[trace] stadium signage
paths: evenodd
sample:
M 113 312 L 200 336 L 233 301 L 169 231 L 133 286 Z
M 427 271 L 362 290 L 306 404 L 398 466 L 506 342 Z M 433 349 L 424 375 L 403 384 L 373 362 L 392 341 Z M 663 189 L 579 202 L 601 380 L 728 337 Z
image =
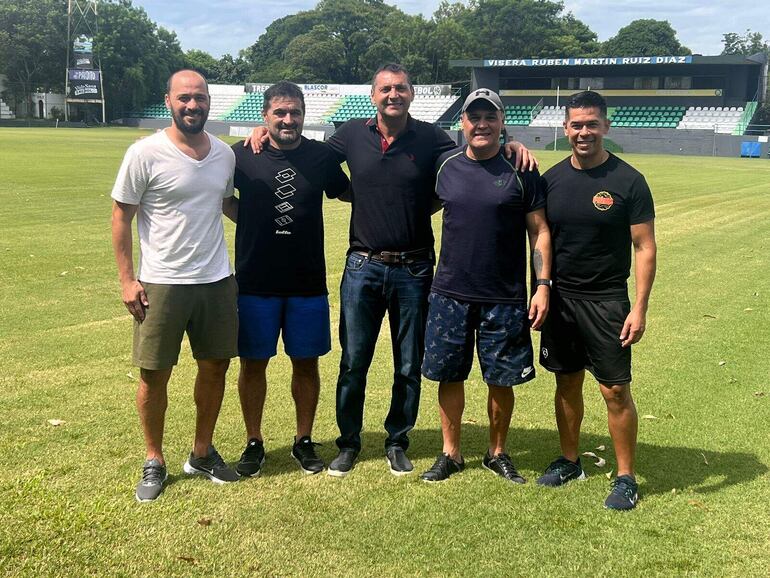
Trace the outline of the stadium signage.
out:
M 428 96 L 432 95 L 437 96 L 446 96 L 451 95 L 451 85 L 415 85 L 414 90 L 416 95 L 423 95 Z
M 69 69 L 68 72 L 70 81 L 80 80 L 87 81 L 100 81 L 100 70 L 92 69 Z
M 73 48 L 75 53 L 93 53 L 93 40 L 91 37 L 83 36 L 79 36 L 73 43 Z
M 632 57 L 610 57 L 588 58 L 561 58 L 527 59 L 486 59 L 482 62 L 484 67 L 552 66 L 585 66 L 608 65 L 661 64 L 692 64 L 692 56 L 634 56 Z

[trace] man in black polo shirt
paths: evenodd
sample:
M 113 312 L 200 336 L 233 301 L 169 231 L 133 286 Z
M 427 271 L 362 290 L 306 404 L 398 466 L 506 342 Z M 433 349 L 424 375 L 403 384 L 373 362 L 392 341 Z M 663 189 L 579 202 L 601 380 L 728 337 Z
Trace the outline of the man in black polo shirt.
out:
M 278 336 L 282 334 L 285 350 L 292 362 L 291 388 L 296 410 L 297 429 L 291 454 L 306 474 L 320 473 L 325 466 L 315 451 L 311 436 L 320 387 L 318 357 L 330 351 L 330 328 L 325 266 L 322 209 L 323 192 L 332 199 L 348 189 L 349 182 L 335 157 L 326 146 L 302 137 L 305 106 L 302 90 L 291 82 L 279 82 L 268 89 L 264 96 L 263 115 L 269 131 L 269 144 L 261 155 L 255 156 L 240 143 L 233 146 L 236 158 L 234 185 L 239 191 L 239 199 L 234 198 L 224 210 L 236 222 L 235 265 L 239 291 L 239 354 L 241 358 L 239 392 L 247 433 L 247 445 L 237 466 L 238 474 L 258 477 L 265 456 L 261 426 L 266 393 L 266 369 L 270 358 L 275 356 Z
M 462 127 L 468 145 L 444 154 L 438 159 L 436 193 L 443 206 L 443 225 L 440 259 L 429 299 L 430 304 L 426 329 L 426 348 L 422 371 L 425 377 L 439 382 L 438 396 L 444 448 L 433 466 L 420 477 L 427 482 L 442 481 L 465 467 L 460 448 L 461 421 L 465 403 L 464 384 L 471 369 L 476 341 L 483 378 L 488 385 L 489 445 L 482 465 L 510 482 L 525 483 L 505 449 L 514 403 L 513 387 L 536 377 L 529 328 L 539 329 L 547 314 L 550 285 L 550 233 L 545 218 L 545 198 L 537 172 L 518 173 L 504 156 L 499 141 L 503 125 L 503 105 L 498 94 L 483 88 L 470 93 L 463 106 Z M 531 304 L 527 307 L 526 270 L 526 238 L 529 234 L 535 281 Z
M 554 254 L 553 269 L 554 284 L 550 313 L 542 331 L 540 363 L 556 375 L 555 410 L 562 453 L 538 480 L 539 485 L 559 486 L 571 480 L 585 478 L 578 455 L 578 444 L 583 412 L 582 388 L 586 368 L 598 380 L 608 411 L 608 422 L 617 460 L 617 477 L 604 505 L 612 509 L 627 510 L 635 507 L 638 497 L 634 466 L 638 423 L 635 405 L 631 395 L 631 346 L 643 337 L 647 309 L 656 269 L 656 250 L 653 200 L 645 179 L 637 170 L 602 148 L 603 137 L 609 130 L 606 101 L 596 92 L 586 91 L 574 95 L 566 105 L 565 133 L 572 147 L 572 155 L 547 171 L 544 176 L 547 185 L 547 215 L 551 228 Z M 635 256 L 635 303 L 630 307 L 627 285 L 631 262 L 631 245 Z

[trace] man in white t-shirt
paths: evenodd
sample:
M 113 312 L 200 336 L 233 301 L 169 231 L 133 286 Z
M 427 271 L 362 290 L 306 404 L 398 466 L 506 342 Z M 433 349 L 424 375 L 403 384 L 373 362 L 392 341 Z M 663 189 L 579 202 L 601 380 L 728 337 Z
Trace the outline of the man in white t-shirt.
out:
M 229 146 L 203 130 L 211 102 L 205 78 L 193 71 L 181 70 L 169 77 L 165 99 L 173 121 L 171 126 L 132 145 L 126 153 L 113 189 L 112 239 L 122 290 L 122 299 L 134 319 L 133 360 L 141 368 L 137 404 L 146 444 L 146 459 L 136 493 L 138 502 L 152 501 L 160 495 L 167 473 L 162 447 L 167 396 L 167 384 L 177 360 L 185 331 L 198 366 L 194 395 L 197 409 L 195 439 L 192 452 L 184 465 L 185 473 L 205 475 L 218 484 L 236 481 L 239 475 L 225 464 L 211 443 L 224 392 L 225 378 L 231 357 L 237 356 L 237 287 L 231 272 L 222 223 L 222 206 L 232 201 L 235 158 Z M 140 253 L 138 274 L 134 274 L 132 251 L 132 221 L 136 214 Z

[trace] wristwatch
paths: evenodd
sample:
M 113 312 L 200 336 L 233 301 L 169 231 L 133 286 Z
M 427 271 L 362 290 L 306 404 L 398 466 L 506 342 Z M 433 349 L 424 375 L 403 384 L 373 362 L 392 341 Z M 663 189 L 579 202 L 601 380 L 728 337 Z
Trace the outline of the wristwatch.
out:
M 550 289 L 551 289 L 553 284 L 551 279 L 537 279 L 536 282 L 536 287 L 542 286 L 546 286 Z

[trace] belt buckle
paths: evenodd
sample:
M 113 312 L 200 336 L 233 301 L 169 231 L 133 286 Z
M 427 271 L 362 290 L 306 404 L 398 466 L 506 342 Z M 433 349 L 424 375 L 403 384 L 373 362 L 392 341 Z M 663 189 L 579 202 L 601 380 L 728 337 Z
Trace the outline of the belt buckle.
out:
M 378 254 L 383 263 L 390 264 L 400 264 L 404 262 L 403 256 L 401 253 L 388 251 L 382 251 Z

